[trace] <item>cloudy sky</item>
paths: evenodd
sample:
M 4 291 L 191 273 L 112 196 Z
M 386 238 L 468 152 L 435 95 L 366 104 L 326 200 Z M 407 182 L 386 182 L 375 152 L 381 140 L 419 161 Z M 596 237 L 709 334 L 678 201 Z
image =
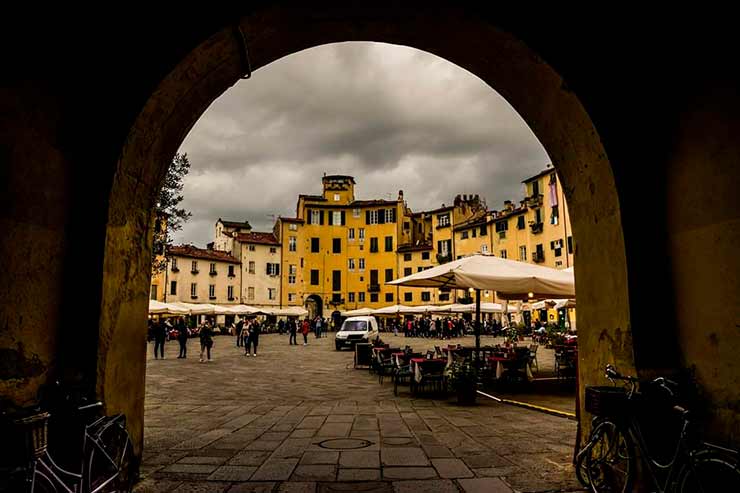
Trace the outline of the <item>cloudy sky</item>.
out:
M 491 208 L 499 208 L 505 199 L 520 200 L 524 194 L 521 180 L 544 169 L 549 160 L 545 150 L 522 119 L 504 99 L 474 75 L 434 55 L 405 47 L 376 43 L 341 43 L 314 48 L 286 57 L 254 72 L 251 79 L 240 81 L 211 105 L 187 136 L 179 152 L 187 152 L 192 168 L 186 179 L 183 204 L 194 216 L 175 237 L 175 244 L 185 242 L 203 246 L 213 240 L 214 222 L 219 218 L 249 221 L 255 230 L 270 230 L 277 215 L 294 217 L 297 197 L 299 193 L 320 194 L 322 174 L 347 174 L 356 177 L 356 199 L 395 198 L 400 188 L 412 210 L 428 209 L 451 203 L 456 194 L 481 194 Z

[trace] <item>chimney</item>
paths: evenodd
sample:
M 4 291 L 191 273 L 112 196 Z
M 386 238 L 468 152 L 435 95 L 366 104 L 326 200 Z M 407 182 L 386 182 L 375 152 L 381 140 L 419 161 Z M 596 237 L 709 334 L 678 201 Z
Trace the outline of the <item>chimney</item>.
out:
M 402 201 L 404 196 L 403 191 L 404 190 L 399 190 L 398 195 L 398 200 L 401 201 Z

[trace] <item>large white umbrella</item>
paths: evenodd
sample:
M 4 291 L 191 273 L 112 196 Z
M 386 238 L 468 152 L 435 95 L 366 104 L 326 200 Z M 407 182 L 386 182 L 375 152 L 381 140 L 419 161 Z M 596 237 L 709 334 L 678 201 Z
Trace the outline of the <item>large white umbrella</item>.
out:
M 482 302 L 480 305 L 480 313 L 503 313 L 507 310 L 510 314 L 518 311 L 518 309 L 512 305 L 507 305 L 506 309 L 502 304 L 489 302 Z M 453 304 L 448 306 L 448 311 L 454 313 L 475 313 L 476 309 L 476 304 Z
M 254 315 L 263 313 L 261 309 L 243 304 L 228 306 L 224 307 L 227 308 L 230 314 L 239 315 Z
M 260 309 L 262 313 L 279 316 L 294 316 L 299 317 L 308 315 L 308 311 L 304 308 L 299 306 L 290 306 L 292 307 L 278 308 L 269 308 L 265 307 Z
M 370 315 L 373 313 L 373 309 L 369 308 L 360 308 L 358 309 L 350 310 L 341 312 L 341 316 L 346 317 L 361 316 L 365 316 Z
M 189 309 L 184 308 L 171 304 L 159 302 L 155 300 L 150 300 L 149 305 L 149 314 L 167 314 L 182 315 L 186 315 L 190 313 Z
M 573 272 L 569 272 L 488 255 L 477 254 L 447 263 L 392 281 L 386 284 L 415 287 L 488 290 L 495 291 L 498 297 L 504 299 L 526 299 L 530 294 L 537 298 L 575 298 L 575 284 Z
M 207 304 L 199 304 L 180 302 L 174 302 L 169 304 L 177 307 L 187 309 L 191 315 L 211 315 L 215 314 L 215 305 Z
M 387 306 L 379 309 L 373 310 L 371 314 L 378 315 L 394 315 L 402 313 L 414 313 L 414 307 L 396 304 L 396 305 Z

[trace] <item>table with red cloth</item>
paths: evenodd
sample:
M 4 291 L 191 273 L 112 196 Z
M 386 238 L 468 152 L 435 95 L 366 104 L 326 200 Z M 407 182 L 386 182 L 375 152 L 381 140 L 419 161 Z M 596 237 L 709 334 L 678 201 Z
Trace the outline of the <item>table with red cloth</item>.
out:
M 443 366 L 447 363 L 447 359 L 443 358 L 436 358 L 428 359 L 424 357 L 415 357 L 410 359 L 410 363 L 412 366 L 414 374 L 414 378 L 417 383 L 420 383 L 423 377 L 422 366 L 432 365 L 436 366 L 438 365 Z

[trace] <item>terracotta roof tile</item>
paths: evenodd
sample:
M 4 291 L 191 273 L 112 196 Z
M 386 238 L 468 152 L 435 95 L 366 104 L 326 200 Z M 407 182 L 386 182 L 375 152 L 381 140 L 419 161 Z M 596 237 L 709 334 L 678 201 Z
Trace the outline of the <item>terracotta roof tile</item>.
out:
M 273 232 L 251 232 L 249 233 L 242 233 L 237 235 L 236 239 L 241 242 L 244 243 L 260 244 L 264 245 L 279 246 L 280 244 Z
M 227 252 L 218 250 L 211 250 L 199 248 L 192 245 L 182 245 L 178 246 L 173 246 L 169 248 L 169 256 L 178 256 L 199 259 L 204 259 L 239 264 L 240 261 Z

